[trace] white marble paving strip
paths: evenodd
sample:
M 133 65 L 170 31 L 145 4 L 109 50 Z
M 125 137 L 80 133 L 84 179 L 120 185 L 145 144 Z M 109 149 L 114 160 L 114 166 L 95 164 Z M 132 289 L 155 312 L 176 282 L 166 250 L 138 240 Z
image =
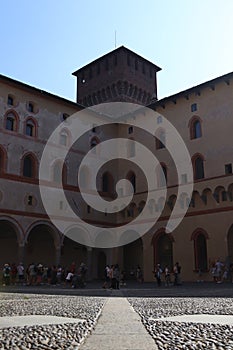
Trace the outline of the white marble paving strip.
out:
M 57 324 L 72 323 L 77 323 L 86 321 L 83 319 L 74 318 L 62 317 L 55 316 L 39 315 L 28 315 L 26 316 L 8 316 L 0 317 L 0 328 L 17 327 L 29 326 L 40 325 Z

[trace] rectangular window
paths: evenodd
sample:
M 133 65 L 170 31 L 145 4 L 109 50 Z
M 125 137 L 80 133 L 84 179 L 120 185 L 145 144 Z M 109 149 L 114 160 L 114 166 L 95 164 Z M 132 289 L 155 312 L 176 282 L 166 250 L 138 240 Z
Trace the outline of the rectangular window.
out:
M 232 165 L 230 162 L 229 164 L 225 164 L 225 173 L 226 175 L 231 174 L 232 174 Z
M 65 134 L 61 134 L 60 137 L 60 144 L 64 146 L 68 145 L 67 144 L 67 135 Z
M 128 134 L 132 134 L 133 132 L 133 127 L 131 125 L 128 129 Z
M 197 104 L 195 103 L 191 105 L 191 112 L 193 112 L 197 111 Z
M 30 101 L 28 104 L 28 111 L 32 113 L 34 112 L 34 106 Z
M 13 97 L 9 96 L 8 96 L 8 102 L 7 100 L 8 105 L 14 106 L 13 105 Z

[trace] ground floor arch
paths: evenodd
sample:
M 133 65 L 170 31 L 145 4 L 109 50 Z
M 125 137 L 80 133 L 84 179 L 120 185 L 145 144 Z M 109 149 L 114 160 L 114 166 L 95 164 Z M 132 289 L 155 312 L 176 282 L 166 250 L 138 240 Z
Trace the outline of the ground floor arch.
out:
M 155 234 L 152 241 L 154 249 L 154 267 L 159 263 L 163 269 L 164 269 L 167 265 L 170 270 L 170 272 L 173 268 L 174 263 L 173 258 L 173 239 L 171 235 L 164 232 L 166 231 L 162 230 Z
M 20 235 L 19 231 L 17 227 L 13 222 L 6 219 L 0 219 L 0 264 L 1 268 L 5 263 L 13 264 L 11 263 L 18 263 L 20 258 L 19 253 L 19 235 Z
M 229 263 L 233 263 L 233 224 L 232 224 L 228 231 L 227 238 L 227 243 L 228 257 Z
M 129 279 L 134 279 L 136 278 L 136 274 L 137 266 L 139 266 L 143 271 L 143 243 L 141 238 L 138 239 L 128 244 L 123 247 L 123 268 L 126 274 L 126 278 Z
M 59 239 L 57 236 L 57 232 L 51 226 L 44 223 L 34 225 L 28 233 L 26 242 L 25 247 L 25 264 L 27 265 L 32 263 L 32 262 L 36 263 L 40 263 L 44 265 L 53 265 L 57 263 L 57 251 L 59 248 L 57 245 Z
M 63 240 L 63 243 L 61 249 L 61 257 L 60 261 L 62 266 L 67 268 L 74 262 L 76 267 L 80 266 L 81 262 L 87 264 L 87 250 L 86 246 L 82 245 L 79 243 L 65 236 Z

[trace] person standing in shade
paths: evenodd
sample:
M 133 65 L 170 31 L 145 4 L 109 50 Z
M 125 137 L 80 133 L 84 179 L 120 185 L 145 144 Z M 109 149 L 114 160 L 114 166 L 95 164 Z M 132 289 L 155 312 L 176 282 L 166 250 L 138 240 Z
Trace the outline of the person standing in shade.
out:
M 158 263 L 156 267 L 155 274 L 155 279 L 156 277 L 158 287 L 162 286 L 161 285 L 161 281 L 162 273 L 163 272 L 160 264 Z
M 180 278 L 181 271 L 181 267 L 179 263 L 180 262 L 176 262 L 176 264 L 175 264 L 173 269 L 174 277 L 174 285 L 181 285 L 181 276 Z

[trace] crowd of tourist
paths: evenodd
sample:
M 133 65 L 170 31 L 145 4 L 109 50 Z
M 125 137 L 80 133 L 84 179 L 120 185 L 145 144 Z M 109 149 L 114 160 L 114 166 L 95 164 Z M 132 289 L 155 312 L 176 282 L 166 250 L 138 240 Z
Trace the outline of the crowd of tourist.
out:
M 30 286 L 37 285 L 37 286 L 46 284 L 51 285 L 59 285 L 63 284 L 74 288 L 79 287 L 85 287 L 86 283 L 86 277 L 87 269 L 86 265 L 82 263 L 77 267 L 74 261 L 69 268 L 64 268 L 60 265 L 47 266 L 40 263 L 31 263 L 25 268 L 22 262 L 18 264 L 19 265 L 6 263 L 2 270 L 2 282 L 3 286 L 14 285 L 18 284 L 21 285 L 26 285 Z
M 26 267 L 21 263 L 17 264 L 19 265 L 6 263 L 2 270 L 2 285 L 5 286 L 18 284 L 31 286 L 36 285 L 63 285 L 68 287 L 77 288 L 86 286 L 86 281 L 87 267 L 83 262 L 78 266 L 73 262 L 69 268 L 65 268 L 60 265 L 49 266 L 45 265 L 32 263 Z M 106 265 L 104 272 L 104 280 L 103 289 L 118 289 L 122 286 L 126 286 L 126 277 L 139 283 L 144 283 L 144 278 L 143 273 L 141 268 L 138 264 L 135 269 L 131 269 L 127 276 L 125 271 L 120 269 L 119 265 Z M 159 288 L 163 283 L 165 287 L 181 285 L 181 266 L 177 261 L 172 269 L 167 265 L 163 267 L 158 263 L 153 273 L 158 286 Z M 218 259 L 213 263 L 211 264 L 210 273 L 215 283 L 221 283 L 228 280 L 233 283 L 233 264 L 227 265 Z M 202 282 L 203 273 L 200 269 L 198 272 L 198 282 Z

